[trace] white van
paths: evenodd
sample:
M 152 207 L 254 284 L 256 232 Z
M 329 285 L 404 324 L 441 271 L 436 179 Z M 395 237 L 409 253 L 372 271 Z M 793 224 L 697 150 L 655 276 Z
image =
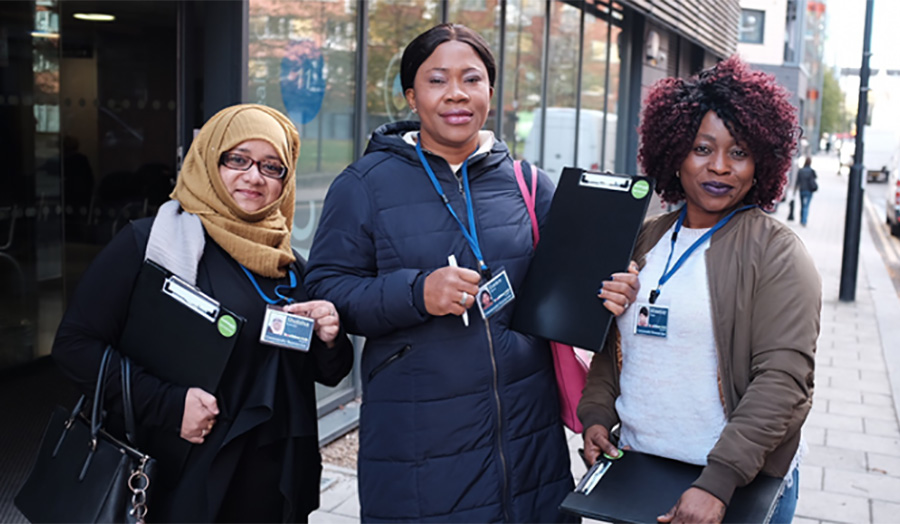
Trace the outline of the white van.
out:
M 877 129 L 867 126 L 864 133 L 863 165 L 867 175 L 867 180 L 872 181 L 882 180 L 887 181 L 891 174 L 900 168 L 900 132 L 893 129 Z
M 601 137 L 603 137 L 603 111 L 582 109 L 579 123 L 580 130 L 579 134 L 578 159 L 575 159 L 575 108 L 563 107 L 551 107 L 546 109 L 547 115 L 546 131 L 548 138 L 544 146 L 544 161 L 542 166 L 539 162 L 542 114 L 541 109 L 535 110 L 532 128 L 525 141 L 524 158 L 540 166 L 556 184 L 564 167 L 578 167 L 593 171 L 614 171 L 617 122 L 617 114 L 608 114 L 606 120 L 605 151 L 605 162 L 601 167 Z

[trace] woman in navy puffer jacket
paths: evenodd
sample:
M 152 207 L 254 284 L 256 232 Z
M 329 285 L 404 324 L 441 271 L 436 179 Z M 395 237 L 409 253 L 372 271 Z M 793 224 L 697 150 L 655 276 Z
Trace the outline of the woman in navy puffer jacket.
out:
M 349 332 L 367 337 L 362 359 L 363 403 L 360 425 L 359 488 L 362 521 L 559 522 L 573 519 L 557 509 L 573 485 L 566 441 L 560 419 L 551 353 L 548 342 L 510 330 L 511 304 L 485 320 L 473 302 L 484 276 L 498 276 L 504 269 L 514 290 L 522 283 L 533 251 L 530 221 L 507 147 L 481 128 L 487 118 L 495 73 L 494 61 L 483 38 L 463 26 L 444 24 L 425 32 L 409 44 L 402 58 L 401 77 L 407 100 L 422 122 L 401 122 L 380 126 L 373 135 L 365 155 L 342 173 L 330 187 L 304 279 L 311 295 L 334 302 Z M 535 204 L 539 223 L 547 216 L 554 187 L 547 176 L 541 172 Z M 451 253 L 458 259 L 459 267 L 447 266 Z M 468 327 L 459 317 L 468 310 Z M 475 235 L 467 228 L 473 218 Z

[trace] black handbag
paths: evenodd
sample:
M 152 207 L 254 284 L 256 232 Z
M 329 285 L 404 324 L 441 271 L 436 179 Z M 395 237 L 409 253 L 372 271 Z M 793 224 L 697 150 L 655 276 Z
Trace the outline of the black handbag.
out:
M 105 379 L 112 348 L 108 347 L 102 357 L 96 385 L 90 419 L 82 412 L 87 398 L 83 395 L 71 412 L 57 406 L 46 429 L 32 470 L 15 499 L 15 505 L 30 522 L 91 522 L 142 523 L 147 513 L 148 495 L 156 464 L 154 460 L 131 445 L 112 436 L 104 430 L 103 392 Z M 135 438 L 129 362 L 124 356 L 121 360 L 122 391 L 125 416 L 126 439 L 133 443 Z

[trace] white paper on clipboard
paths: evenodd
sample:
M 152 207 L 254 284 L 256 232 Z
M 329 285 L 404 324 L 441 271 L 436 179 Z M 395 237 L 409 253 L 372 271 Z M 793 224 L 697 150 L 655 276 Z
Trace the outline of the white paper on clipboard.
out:
M 174 275 L 167 277 L 164 282 L 162 290 L 165 293 L 205 318 L 210 322 L 215 322 L 218 317 L 220 308 L 219 302 L 209 297 L 185 281 Z

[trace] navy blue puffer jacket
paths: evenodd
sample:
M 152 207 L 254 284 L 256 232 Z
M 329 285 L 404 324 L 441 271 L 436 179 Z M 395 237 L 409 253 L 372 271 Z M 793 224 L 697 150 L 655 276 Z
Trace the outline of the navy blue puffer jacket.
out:
M 374 133 L 364 157 L 350 166 L 333 182 L 325 200 L 321 223 L 315 237 L 304 281 L 311 295 L 334 302 L 348 331 L 367 337 L 362 359 L 363 403 L 360 423 L 359 492 L 363 521 L 556 522 L 571 519 L 558 513 L 558 505 L 573 486 L 567 448 L 559 414 L 552 359 L 548 342 L 510 330 L 511 305 L 485 322 L 475 306 L 469 310 L 469 328 L 456 316 L 433 317 L 424 309 L 423 281 L 431 271 L 447 265 L 448 254 L 456 254 L 460 266 L 476 269 L 476 260 L 458 225 L 436 193 L 414 150 L 401 136 L 418 128 L 418 123 L 404 122 L 382 126 Z M 468 171 L 478 236 L 486 262 L 495 273 L 505 267 L 514 289 L 522 283 L 533 251 L 530 220 L 513 173 L 513 163 L 504 144 L 497 142 L 489 153 L 481 153 L 469 159 Z M 427 158 L 458 216 L 467 219 L 462 185 L 445 160 L 426 152 Z M 543 172 L 538 186 L 537 207 L 539 221 L 546 217 L 554 188 Z

